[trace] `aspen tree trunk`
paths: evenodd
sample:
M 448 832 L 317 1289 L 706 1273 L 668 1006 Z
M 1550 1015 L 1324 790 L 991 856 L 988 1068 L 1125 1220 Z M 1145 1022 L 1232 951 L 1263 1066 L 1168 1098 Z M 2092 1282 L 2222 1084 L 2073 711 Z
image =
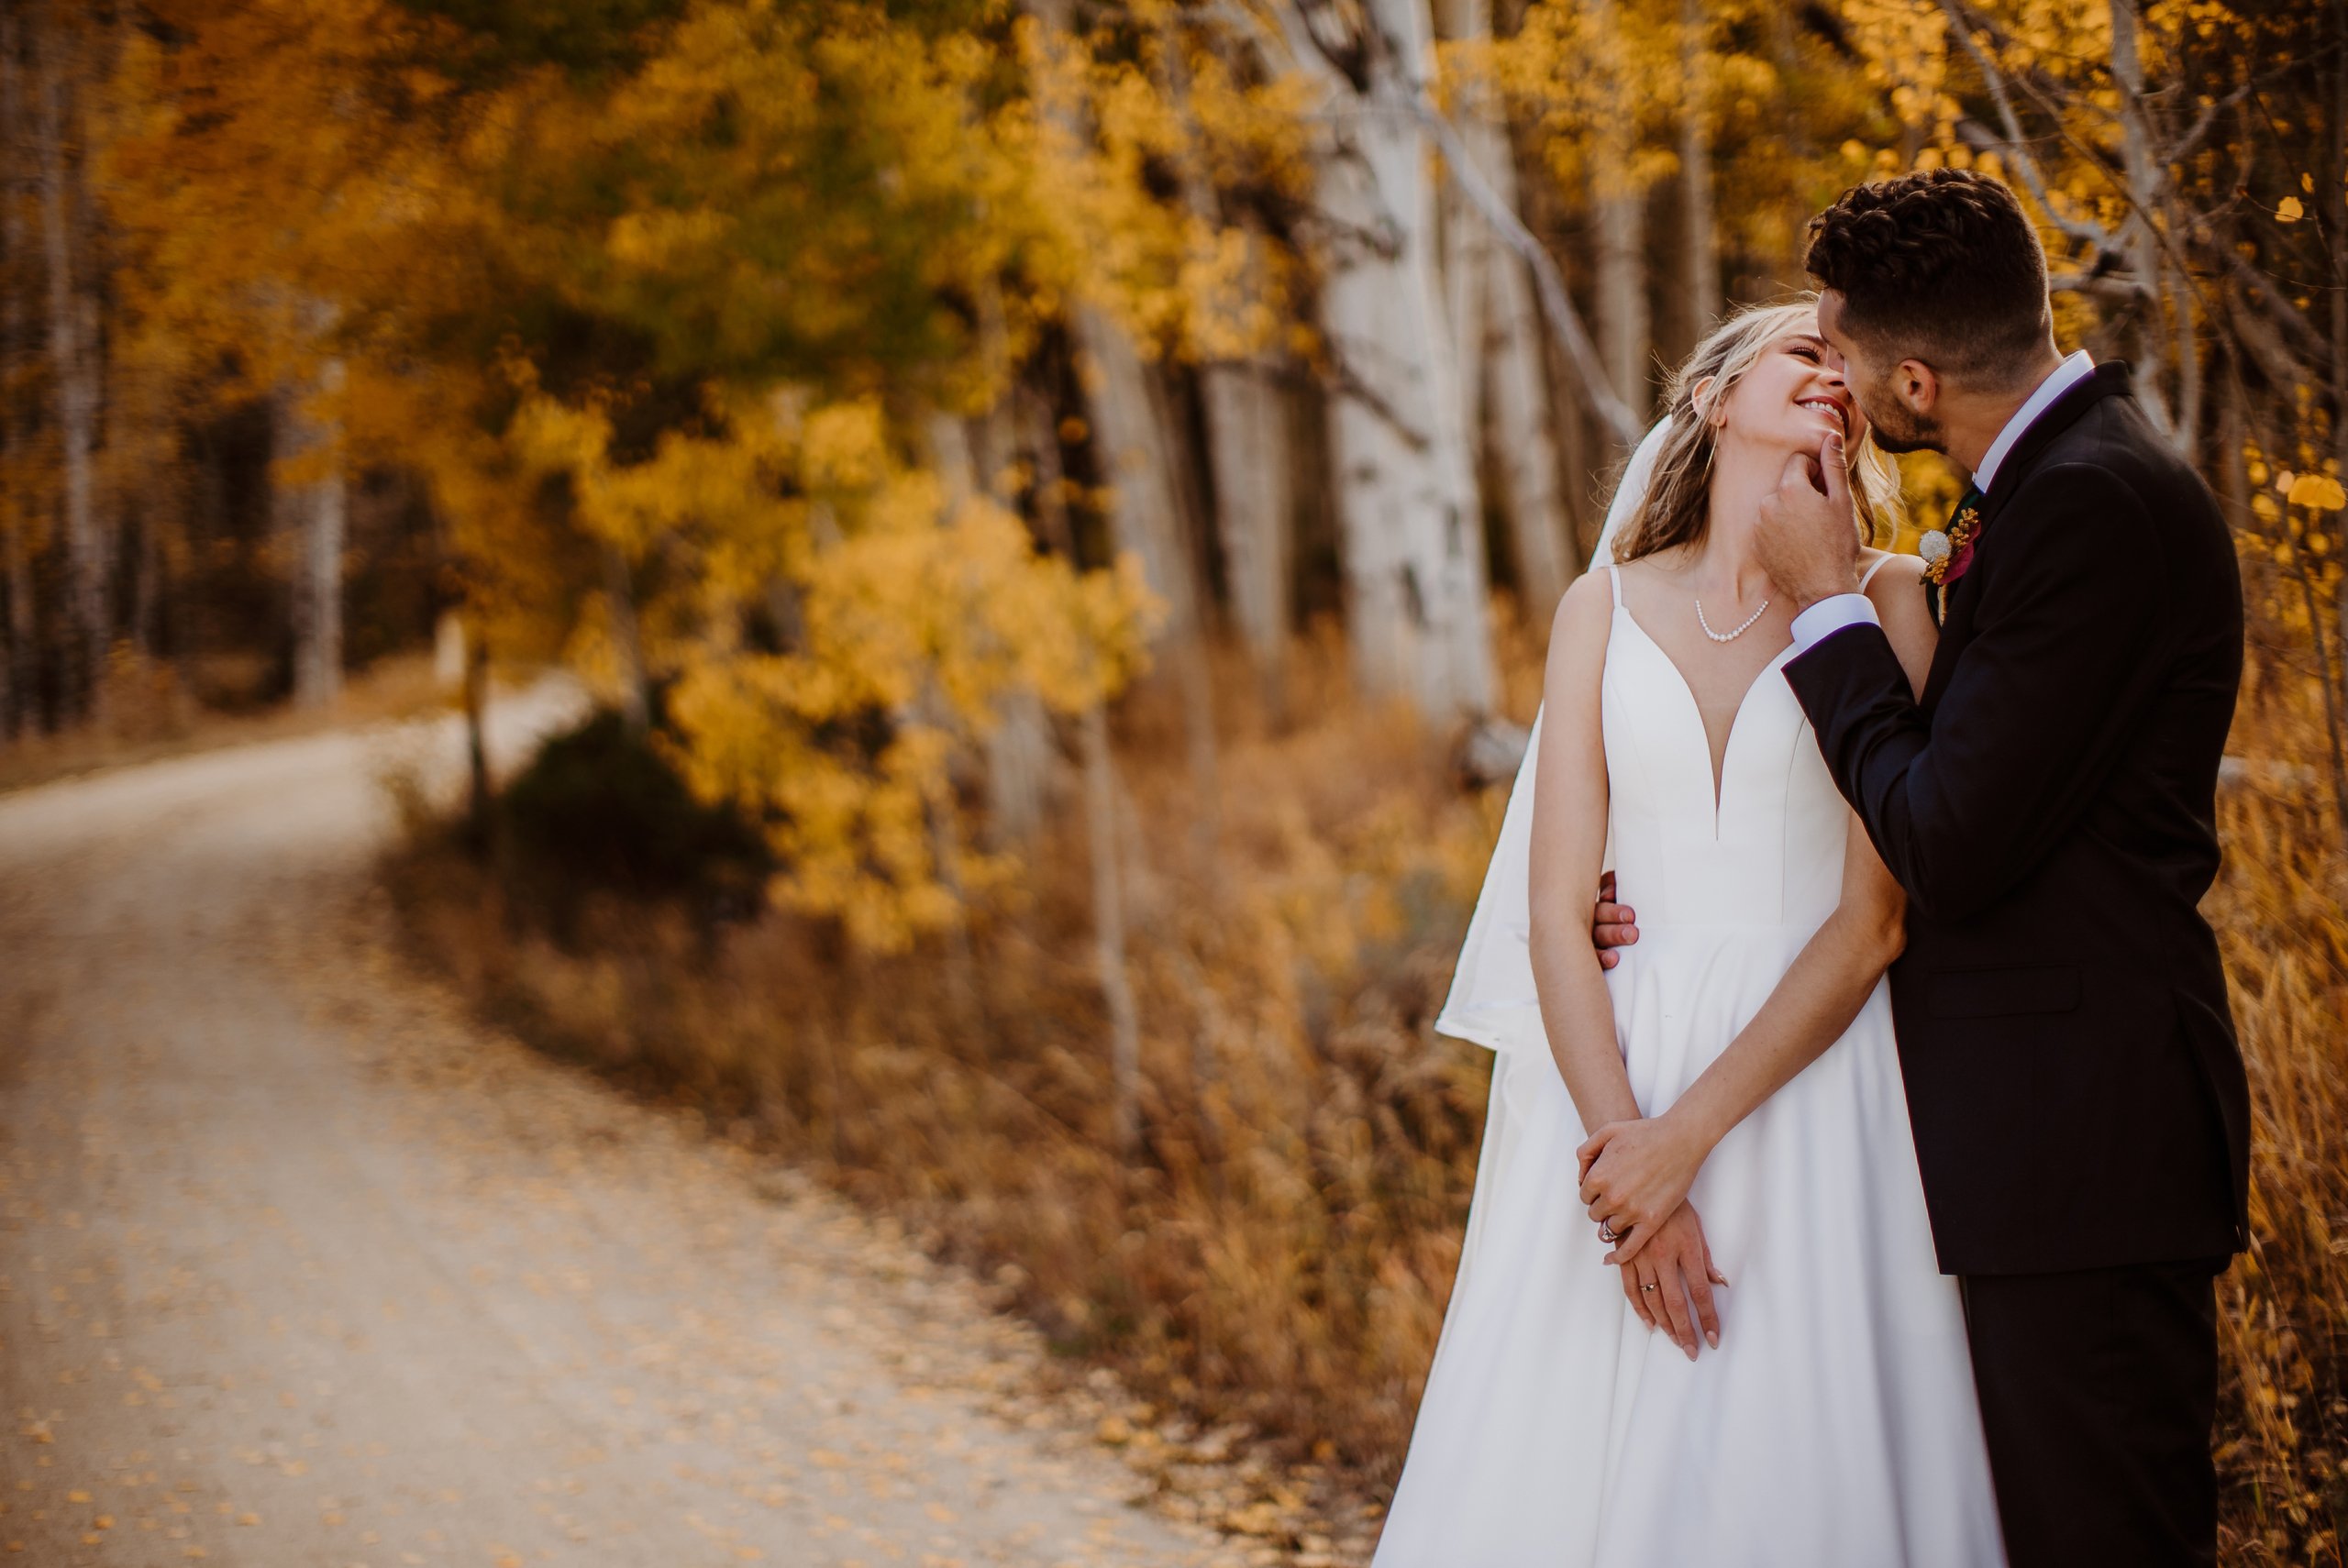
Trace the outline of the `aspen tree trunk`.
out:
M 6 293 L 0 301 L 0 473 L 13 472 L 22 414 L 6 393 L 14 385 L 25 338 L 22 293 L 29 259 L 17 173 L 17 149 L 23 145 L 19 127 L 18 26 L 15 8 L 0 8 L 0 255 L 7 270 L 0 278 Z M 34 688 L 34 626 L 29 560 L 24 535 L 28 524 L 20 500 L 0 513 L 0 554 L 5 554 L 8 646 L 0 662 L 0 739 L 13 740 L 23 731 Z
M 1603 52 L 1599 68 L 1603 70 L 1615 105 L 1594 133 L 1592 153 L 1593 202 L 1597 217 L 1596 335 L 1614 394 L 1643 418 L 1651 406 L 1650 380 L 1651 326 L 1645 282 L 1645 192 L 1634 184 L 1625 58 L 1616 0 L 1594 0 L 1591 14 Z
M 995 698 L 995 728 L 986 733 L 986 830 L 992 846 L 1031 845 L 1042 830 L 1052 772 L 1052 717 L 1036 691 L 1024 684 Z M 978 423 L 977 470 L 988 484 L 1011 463 L 1014 404 L 1009 398 Z M 1039 438 L 1056 442 L 1049 408 L 1044 408 Z M 989 490 L 989 501 L 1010 508 L 1010 496 Z
M 1438 187 L 1439 266 L 1445 284 L 1447 315 L 1458 369 L 1460 423 L 1472 459 L 1481 448 L 1485 426 L 1485 359 L 1492 342 L 1488 310 L 1496 246 L 1488 225 L 1481 221 L 1457 179 L 1451 179 Z M 1462 146 L 1489 181 L 1495 175 L 1497 130 L 1479 82 L 1471 77 L 1454 83 L 1452 111 Z M 1440 37 L 1465 41 L 1490 38 L 1490 0 L 1433 0 L 1434 21 Z M 1512 201 L 1513 192 L 1498 186 Z
M 40 80 L 35 129 L 48 289 L 49 342 L 64 484 L 64 519 L 70 570 L 70 624 L 79 657 L 69 662 L 67 708 L 94 722 L 103 722 L 109 631 L 106 583 L 107 554 L 95 505 L 94 462 L 99 390 L 91 319 L 75 257 L 86 204 L 68 137 L 71 114 L 68 50 L 52 6 L 39 37 Z
M 1211 677 L 1203 639 L 1202 594 L 1176 486 L 1174 444 L 1150 388 L 1148 370 L 1128 332 L 1097 304 L 1080 299 L 1067 315 L 1104 480 L 1111 491 L 1110 525 L 1118 547 L 1139 555 L 1149 587 L 1165 600 L 1168 613 L 1155 646 L 1178 691 L 1183 714 L 1193 797 L 1201 814 L 1194 818 L 1192 850 L 1202 877 L 1213 876 L 1218 766 Z M 1068 33 L 1072 0 L 1029 0 L 1028 7 L 1050 32 Z
M 2230 526 L 2239 529 L 2253 525 L 2254 520 L 2250 502 L 2251 490 L 2245 457 L 2246 434 L 2243 388 L 2238 369 L 2229 365 L 2218 417 L 2219 460 L 2218 464 L 2219 490 Z
M 1203 365 L 1200 372 L 1218 528 L 1233 610 L 1247 650 L 1266 714 L 1277 725 L 1286 719 L 1286 668 L 1290 544 L 1287 405 L 1271 368 L 1259 359 Z
M 1018 687 L 1002 694 L 996 702 L 996 723 L 983 739 L 987 842 L 995 850 L 1030 845 L 1043 828 L 1054 746 L 1049 713 L 1037 691 Z M 1016 499 L 1006 488 L 1019 448 L 1023 391 L 1013 384 L 983 414 L 964 423 L 961 447 L 968 452 L 972 489 L 1009 511 Z M 990 284 L 980 289 L 979 310 L 981 351 L 994 375 L 1008 381 L 1001 299 Z M 1051 423 L 1047 410 L 1044 420 L 1047 436 Z
M 151 498 L 138 522 L 137 548 L 130 623 L 133 645 L 142 658 L 156 659 L 162 657 L 165 587 L 161 514 L 169 502 Z
M 1176 685 L 1181 705 L 1195 811 L 1193 853 L 1202 877 L 1213 876 L 1218 767 L 1213 705 L 1196 565 L 1185 531 L 1172 476 L 1177 456 L 1150 390 L 1147 371 L 1128 334 L 1100 307 L 1082 302 L 1070 313 L 1070 327 L 1079 350 L 1079 370 L 1092 417 L 1094 445 L 1111 490 L 1110 524 L 1118 547 L 1139 555 L 1150 587 L 1166 601 L 1168 613 L 1156 644 Z
M 1117 783 L 1104 703 L 1094 702 L 1078 718 L 1078 732 L 1093 905 L 1093 945 L 1096 977 L 1109 1019 L 1112 1096 L 1111 1126 L 1113 1144 L 1122 1156 L 1132 1154 L 1138 1136 L 1138 1011 L 1127 964 L 1124 904 L 1124 867 L 1116 822 Z M 1064 511 L 1058 438 L 1048 406 L 1036 397 L 1028 407 L 1036 468 L 1036 499 L 1038 520 L 1047 539 L 1074 563 L 1074 538 Z
M 1319 204 L 1335 236 L 1321 297 L 1324 329 L 1343 379 L 1331 396 L 1330 439 L 1348 602 L 1349 637 L 1357 682 L 1370 698 L 1407 697 L 1429 721 L 1443 724 L 1490 711 L 1497 683 L 1490 646 L 1478 489 L 1437 255 L 1435 202 L 1425 131 L 1416 113 L 1430 38 L 1423 0 L 1373 0 L 1357 32 L 1334 6 L 1317 6 L 1300 22 L 1308 36 L 1297 50 L 1335 107 L 1323 117 L 1333 137 L 1319 157 Z
M 2332 242 L 2329 248 L 2333 277 L 2331 303 L 2332 436 L 2342 475 L 2348 476 L 2348 0 L 2331 0 L 2330 11 L 2333 25 L 2334 74 L 2330 114 L 2327 168 L 2318 172 L 2319 188 L 2326 193 L 2323 204 Z M 2348 611 L 2348 578 L 2343 578 L 2342 605 Z
M 2132 271 L 2142 292 L 2138 305 L 2145 363 L 2156 367 L 2169 354 L 2173 337 L 2165 322 L 2165 297 L 2168 272 L 2152 215 L 2157 209 L 2163 175 L 2154 156 L 2152 132 L 2145 115 L 2144 86 L 2139 43 L 2140 20 L 2133 0 L 2109 0 L 2112 71 L 2118 86 L 2123 172 L 2132 209 L 2121 231 Z M 2156 374 L 2147 374 L 2132 383 L 2137 396 L 2161 432 L 2183 450 L 2183 433 L 2169 408 Z
M 280 530 L 293 541 L 294 565 L 289 602 L 294 648 L 294 701 L 305 709 L 330 705 L 340 692 L 343 633 L 341 574 L 348 520 L 348 489 L 339 452 L 338 422 L 316 411 L 313 400 L 339 393 L 345 370 L 339 359 L 327 359 L 315 371 L 281 387 L 272 401 L 271 453 L 276 461 L 324 465 L 323 470 L 296 480 L 277 480 L 274 502 Z
M 640 738 L 648 733 L 649 721 L 649 680 L 644 657 L 630 564 L 617 545 L 606 542 L 602 547 L 605 601 L 615 646 L 620 666 L 620 712 L 629 735 Z
M 1512 555 L 1530 616 L 1545 625 L 1558 600 L 1579 573 L 1581 558 L 1570 538 L 1572 523 L 1564 491 L 1566 467 L 1555 434 L 1559 417 L 1545 373 L 1547 360 L 1536 303 L 1523 262 L 1495 247 L 1490 311 L 1493 345 L 1484 365 L 1490 386 L 1487 437 L 1491 454 L 1491 469 L 1508 525 Z
M 1224 558 L 1227 588 L 1267 712 L 1278 723 L 1283 714 L 1288 591 L 1288 492 L 1286 484 L 1284 409 L 1259 353 L 1247 359 L 1208 360 L 1198 373 L 1216 524 Z M 1222 223 L 1221 204 L 1197 157 L 1180 159 L 1178 174 L 1185 210 L 1193 222 L 1211 232 Z M 1160 31 L 1164 67 L 1172 110 L 1179 119 L 1189 122 L 1189 71 L 1180 33 L 1170 27 Z M 1242 289 L 1250 298 L 1262 289 L 1261 267 L 1250 264 Z M 1252 259 L 1262 242 L 1251 226 L 1246 231 Z
M 1528 615 L 1544 625 L 1578 569 L 1578 556 L 1569 547 L 1543 330 L 1527 265 L 1513 250 L 1495 241 L 1486 222 L 1465 200 L 1455 203 L 1448 216 L 1464 241 L 1450 259 L 1455 271 L 1472 273 L 1481 285 L 1455 315 L 1466 400 L 1464 429 L 1485 455 Z M 1519 208 L 1517 168 L 1503 122 L 1479 88 L 1460 93 L 1461 138 L 1492 192 L 1513 212 Z M 1490 0 L 1449 0 L 1449 32 L 1459 39 L 1486 39 L 1491 32 Z
M 38 636 L 30 559 L 21 525 L 8 528 L 5 539 L 9 614 L 8 707 L 0 716 L 0 733 L 12 739 L 41 729 L 38 689 Z
M 2331 304 L 2331 431 L 2342 476 L 2348 476 L 2348 0 L 2331 0 L 2330 14 L 2333 26 L 2334 64 L 2333 89 L 2329 105 L 2328 167 L 2317 173 L 2320 188 L 2326 193 L 2322 204 L 2332 242 L 2329 248 L 2333 277 Z M 2335 591 L 2335 624 L 2348 639 L 2348 576 L 2344 576 Z M 2343 658 L 2342 680 L 2348 683 L 2348 658 Z
M 468 764 L 468 818 L 475 848 L 485 854 L 490 848 L 493 804 L 485 743 L 485 712 L 489 691 L 489 653 L 485 635 L 477 618 L 468 617 L 464 624 L 465 653 L 462 695 Z
M 1680 147 L 1687 300 L 1694 342 L 1700 342 L 1721 316 L 1723 297 L 1717 227 L 1709 99 L 1704 74 L 1710 46 L 1703 0 L 1683 0 L 1681 57 L 1685 98 L 1682 109 Z

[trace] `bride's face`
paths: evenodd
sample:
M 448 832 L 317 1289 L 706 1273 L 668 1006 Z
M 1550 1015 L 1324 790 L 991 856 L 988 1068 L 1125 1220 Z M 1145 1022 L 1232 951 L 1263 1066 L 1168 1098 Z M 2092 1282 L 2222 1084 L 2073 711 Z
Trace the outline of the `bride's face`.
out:
M 1828 432 L 1839 432 L 1853 448 L 1866 433 L 1866 424 L 1846 381 L 1844 359 L 1810 323 L 1779 336 L 1763 349 L 1759 358 L 1731 390 L 1720 414 L 1722 443 L 1736 441 L 1776 452 L 1817 451 Z

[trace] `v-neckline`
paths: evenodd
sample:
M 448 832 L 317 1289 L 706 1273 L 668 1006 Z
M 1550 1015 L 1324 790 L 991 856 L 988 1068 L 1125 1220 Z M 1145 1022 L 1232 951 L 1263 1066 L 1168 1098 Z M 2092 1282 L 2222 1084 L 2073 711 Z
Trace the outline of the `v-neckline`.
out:
M 1692 711 L 1707 758 L 1708 769 L 1713 779 L 1713 836 L 1717 840 L 1724 792 L 1725 771 L 1735 743 L 1739 724 L 1754 693 L 1763 679 L 1778 668 L 1799 646 L 1790 640 L 1751 679 L 1735 706 L 1717 766 L 1713 766 L 1709 732 L 1705 725 L 1700 701 L 1678 664 L 1638 620 L 1627 604 L 1618 602 L 1613 608 L 1647 644 L 1673 673 Z

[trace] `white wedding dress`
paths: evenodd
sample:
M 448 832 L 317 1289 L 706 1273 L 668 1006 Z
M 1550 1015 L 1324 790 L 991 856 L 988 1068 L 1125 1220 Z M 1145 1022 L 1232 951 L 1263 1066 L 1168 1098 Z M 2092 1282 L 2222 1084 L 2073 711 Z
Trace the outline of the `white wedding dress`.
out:
M 1956 1281 L 1937 1272 L 1903 1093 L 1887 987 L 1880 981 L 1846 1034 L 1723 1138 L 1690 1191 L 1728 1288 L 1719 1293 L 1722 1344 L 1694 1362 L 1635 1316 L 1578 1196 L 1577 1148 L 1587 1134 L 1545 1043 L 1524 950 L 1523 888 L 1487 886 L 1439 1028 L 1496 1050 L 1488 1121 L 1459 1271 L 1374 1568 L 1986 1568 L 2003 1561 Z M 1675 665 L 1622 603 L 1619 581 L 1601 685 L 1612 867 L 1643 933 L 1607 977 L 1619 1041 L 1639 1105 L 1650 1115 L 1669 1106 L 1756 1011 L 1838 900 L 1847 814 L 1777 657 L 1755 681 L 1731 727 L 1716 807 L 1710 748 L 1696 701 Z M 1493 874 L 1521 878 L 1532 791 L 1528 755 Z

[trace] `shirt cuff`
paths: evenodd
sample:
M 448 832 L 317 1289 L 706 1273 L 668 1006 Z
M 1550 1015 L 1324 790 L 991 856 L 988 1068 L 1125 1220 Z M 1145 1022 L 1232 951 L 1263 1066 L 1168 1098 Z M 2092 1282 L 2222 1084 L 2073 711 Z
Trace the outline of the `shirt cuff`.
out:
M 1869 597 L 1863 593 L 1854 592 L 1830 596 L 1814 603 L 1794 618 L 1791 626 L 1792 638 L 1798 650 L 1805 653 L 1830 635 L 1857 624 L 1880 624 L 1879 616 Z

